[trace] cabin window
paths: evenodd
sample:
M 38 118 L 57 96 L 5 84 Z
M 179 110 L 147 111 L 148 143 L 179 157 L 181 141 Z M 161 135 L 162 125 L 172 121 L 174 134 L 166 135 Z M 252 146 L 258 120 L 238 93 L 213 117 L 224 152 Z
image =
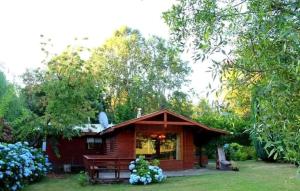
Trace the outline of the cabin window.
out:
M 102 143 L 102 139 L 100 138 L 87 138 L 87 149 L 100 149 Z
M 136 154 L 137 156 L 142 155 L 149 159 L 155 159 L 153 158 L 162 159 L 180 160 L 181 158 L 180 137 L 181 136 L 175 133 L 167 133 L 165 134 L 152 134 L 148 135 L 138 134 L 136 140 Z

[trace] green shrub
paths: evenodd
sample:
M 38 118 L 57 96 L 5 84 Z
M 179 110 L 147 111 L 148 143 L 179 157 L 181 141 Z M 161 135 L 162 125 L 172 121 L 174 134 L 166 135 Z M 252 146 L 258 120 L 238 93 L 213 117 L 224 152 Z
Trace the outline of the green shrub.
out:
M 50 168 L 50 164 L 47 157 L 43 154 L 41 150 L 35 148 L 29 147 L 27 142 L 23 143 L 19 142 L 14 144 L 0 143 L 0 191 L 14 191 L 21 190 L 25 184 L 34 182 L 38 181 L 43 177 L 44 177 Z
M 247 146 L 245 147 L 244 148 L 246 153 L 248 153 L 247 160 L 254 160 L 255 159 L 256 161 L 258 157 L 257 156 L 256 150 L 255 150 L 254 146 Z
M 298 152 L 295 147 L 294 149 L 287 148 L 286 150 L 287 150 L 286 158 L 285 159 L 290 162 L 294 164 L 298 167 L 300 166 L 300 148 L 298 148 L 299 150 Z
M 78 179 L 77 179 L 80 186 L 87 186 L 89 183 L 89 179 L 87 173 L 83 171 L 82 170 L 79 174 Z
M 255 150 L 257 154 L 257 157 L 264 161 L 268 161 L 272 162 L 275 161 L 273 155 L 269 157 L 269 156 L 265 148 L 264 148 L 266 144 L 265 142 L 261 142 L 257 140 L 255 140 L 254 143 Z
M 239 161 L 243 161 L 247 160 L 256 159 L 256 153 L 254 147 L 250 146 L 243 146 L 237 143 L 232 143 L 230 144 L 226 144 L 225 148 L 225 152 L 228 159 L 229 160 Z

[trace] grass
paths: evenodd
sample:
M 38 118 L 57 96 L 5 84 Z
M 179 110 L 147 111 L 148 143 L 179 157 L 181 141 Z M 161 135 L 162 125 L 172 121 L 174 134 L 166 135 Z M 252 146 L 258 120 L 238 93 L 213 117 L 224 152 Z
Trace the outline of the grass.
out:
M 226 171 L 218 171 L 208 172 L 199 176 L 181 177 L 168 178 L 165 183 L 148 185 L 147 186 L 137 185 L 137 186 L 126 184 L 91 185 L 84 187 L 80 186 L 77 181 L 78 175 L 69 175 L 62 179 L 46 178 L 41 182 L 25 187 L 25 191 L 88 191 L 157 191 L 161 190 L 166 191 L 174 191 L 179 190 L 190 191 L 194 190 L 201 191 L 283 191 L 295 191 L 300 189 L 300 178 L 296 178 L 296 173 L 297 169 L 293 166 L 288 164 L 280 164 L 259 162 L 249 161 L 244 162 L 239 162 L 240 172 Z

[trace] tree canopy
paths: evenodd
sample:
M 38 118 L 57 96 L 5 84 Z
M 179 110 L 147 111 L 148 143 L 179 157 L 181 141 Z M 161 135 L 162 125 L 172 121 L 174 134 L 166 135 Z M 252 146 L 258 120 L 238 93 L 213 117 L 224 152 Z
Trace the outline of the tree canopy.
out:
M 13 134 L 20 130 L 23 125 L 23 123 L 27 116 L 30 111 L 26 108 L 24 101 L 24 100 L 20 94 L 19 96 L 19 88 L 7 80 L 5 75 L 1 70 L 0 73 L 0 126 L 0 140 L 12 141 L 16 139 L 17 139 L 17 137 L 13 137 Z M 3 138 L 4 134 L 8 134 L 4 137 L 9 137 L 9 139 L 7 139 Z
M 148 38 L 143 37 L 139 31 L 126 27 L 122 27 L 114 33 L 112 37 L 106 40 L 103 45 L 93 50 L 91 58 L 86 63 L 93 68 L 94 75 L 98 82 L 104 88 L 106 108 L 111 114 L 111 117 L 115 123 L 130 119 L 136 117 L 137 108 L 142 108 L 143 113 L 148 113 L 168 106 L 167 99 L 178 96 L 178 93 L 181 89 L 182 85 L 186 85 L 187 77 L 191 70 L 187 63 L 180 60 L 180 52 L 173 46 L 165 40 L 156 36 L 151 36 Z
M 253 127 L 251 129 L 253 136 L 266 143 L 265 148 L 270 149 L 269 155 L 275 158 L 281 157 L 294 162 L 300 161 L 300 134 L 299 130 L 300 122 L 299 118 L 300 110 L 300 69 L 299 55 L 300 49 L 300 32 L 300 2 L 293 0 L 244 0 L 222 1 L 192 0 L 181 0 L 168 11 L 164 13 L 164 17 L 172 32 L 174 41 L 181 47 L 188 46 L 187 42 L 193 42 L 189 45 L 194 49 L 195 59 L 200 61 L 206 58 L 211 58 L 218 53 L 223 54 L 224 59 L 220 62 L 213 60 L 213 71 L 222 76 L 223 87 L 229 92 L 245 92 L 235 96 L 236 98 L 243 99 L 242 95 L 249 95 L 248 104 L 243 105 L 250 107 Z
M 191 71 L 187 63 L 181 60 L 178 49 L 173 47 L 170 43 L 163 39 L 155 36 L 147 38 L 143 37 L 139 31 L 126 27 L 121 27 L 108 39 L 100 46 L 89 50 L 90 55 L 89 59 L 81 59 L 81 53 L 89 49 L 82 47 L 75 47 L 69 46 L 66 50 L 59 54 L 45 59 L 46 69 L 42 70 L 27 71 L 23 76 L 25 86 L 22 91 L 28 108 L 32 111 L 31 119 L 32 125 L 36 128 L 23 128 L 23 132 L 27 132 L 29 135 L 38 134 L 37 138 L 42 138 L 45 136 L 62 136 L 70 138 L 78 133 L 73 127 L 88 122 L 88 118 L 98 122 L 96 117 L 100 110 L 107 112 L 111 122 L 115 124 L 136 117 L 137 108 L 142 108 L 143 113 L 149 113 L 164 107 L 170 107 L 187 114 L 190 110 L 188 106 L 190 102 L 188 95 L 180 91 L 182 86 L 187 82 L 186 77 Z M 175 103 L 179 101 L 183 103 L 182 107 L 178 107 Z M 43 48 L 44 52 L 49 56 L 49 51 L 45 48 Z M 47 48 L 47 43 L 43 45 Z
M 29 108 L 35 113 L 37 125 L 40 128 L 43 135 L 64 136 L 70 138 L 77 133 L 73 128 L 75 125 L 79 125 L 87 122 L 89 117 L 94 117 L 97 110 L 97 106 L 99 95 L 101 92 L 101 87 L 97 86 L 94 78 L 90 75 L 92 68 L 89 68 L 79 56 L 80 50 L 70 48 L 60 54 L 54 57 L 47 63 L 47 70 L 43 71 L 41 70 L 29 71 L 23 75 L 25 85 L 24 92 Z

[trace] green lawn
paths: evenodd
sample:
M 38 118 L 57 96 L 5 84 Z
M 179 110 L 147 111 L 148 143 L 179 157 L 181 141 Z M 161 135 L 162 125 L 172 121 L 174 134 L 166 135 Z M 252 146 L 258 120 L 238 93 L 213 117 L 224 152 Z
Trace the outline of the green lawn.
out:
M 166 191 L 168 190 L 172 191 L 176 190 L 193 191 L 249 191 L 295 191 L 300 190 L 300 178 L 296 178 L 296 169 L 294 166 L 286 164 L 279 164 L 249 161 L 245 162 L 239 162 L 240 172 L 226 171 L 209 172 L 198 176 L 168 178 L 166 182 L 160 184 L 156 184 L 144 186 L 139 185 L 137 186 L 133 186 L 128 184 L 96 185 L 92 185 L 85 187 L 81 187 L 77 182 L 77 175 L 69 175 L 62 179 L 48 178 L 39 183 L 25 187 L 25 191 L 99 191 L 139 191 L 137 190 L 146 191 L 154 190 L 157 191 L 162 190 Z

